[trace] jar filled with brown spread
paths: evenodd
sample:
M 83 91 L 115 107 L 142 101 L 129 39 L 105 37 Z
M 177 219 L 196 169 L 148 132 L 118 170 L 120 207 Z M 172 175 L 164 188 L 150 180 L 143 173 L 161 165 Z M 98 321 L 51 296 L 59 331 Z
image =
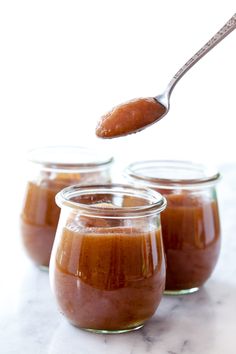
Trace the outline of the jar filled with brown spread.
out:
M 110 175 L 110 167 L 112 162 L 112 158 L 91 149 L 80 147 L 62 147 L 53 147 L 39 148 L 31 151 L 28 156 L 29 162 L 28 180 L 25 197 L 21 214 L 21 234 L 25 250 L 34 263 L 43 268 L 48 268 L 52 248 L 60 212 L 60 208 L 55 204 L 55 195 L 61 190 L 67 186 L 77 184 L 81 185 L 91 183 L 109 183 L 111 178 Z
M 165 293 L 170 294 L 183 294 L 197 291 L 206 281 L 212 273 L 215 267 L 220 251 L 220 224 L 218 206 L 215 185 L 219 178 L 219 173 L 211 171 L 202 165 L 179 161 L 144 161 L 131 164 L 126 170 L 125 174 L 128 180 L 139 185 L 145 185 L 158 191 L 166 197 L 167 201 L 167 207 L 161 216 L 161 220 L 164 246 L 167 262 L 166 287 Z
M 81 328 L 96 332 L 108 333 L 124 332 L 140 328 L 155 312 L 160 302 L 165 285 L 165 262 L 160 223 L 160 213 L 165 207 L 166 201 L 160 194 L 154 191 L 125 185 L 112 184 L 108 185 L 88 186 L 81 187 L 73 186 L 62 190 L 56 197 L 57 204 L 62 207 L 50 264 L 50 280 L 53 291 L 60 310 L 71 323 Z

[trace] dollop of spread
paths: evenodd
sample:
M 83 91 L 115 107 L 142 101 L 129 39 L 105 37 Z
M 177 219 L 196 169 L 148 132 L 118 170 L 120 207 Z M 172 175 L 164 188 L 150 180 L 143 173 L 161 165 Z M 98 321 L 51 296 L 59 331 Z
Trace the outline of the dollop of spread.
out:
M 139 98 L 127 102 L 116 107 L 102 117 L 97 126 L 96 131 L 96 136 L 103 138 L 113 138 L 122 136 L 137 132 L 138 131 L 153 123 L 162 117 L 166 112 L 166 108 L 159 102 L 153 98 Z

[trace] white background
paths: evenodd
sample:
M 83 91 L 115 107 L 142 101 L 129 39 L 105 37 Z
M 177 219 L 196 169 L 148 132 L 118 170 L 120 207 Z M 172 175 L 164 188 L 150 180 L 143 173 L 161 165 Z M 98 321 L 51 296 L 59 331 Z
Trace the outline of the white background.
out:
M 24 163 L 26 151 L 33 147 L 48 145 L 78 145 L 101 146 L 115 156 L 118 162 L 126 163 L 133 160 L 158 158 L 171 158 L 190 159 L 218 164 L 235 161 L 235 130 L 236 108 L 235 101 L 236 55 L 236 30 L 195 66 L 177 85 L 172 95 L 170 112 L 163 120 L 139 134 L 120 139 L 103 141 L 95 137 L 94 131 L 98 118 L 113 106 L 129 99 L 142 96 L 152 96 L 161 93 L 177 70 L 236 12 L 235 1 L 143 0 L 104 0 L 68 1 L 1 0 L 0 5 L 0 135 L 1 167 L 0 180 L 4 218 L 9 216 L 7 211 L 16 203 L 21 202 L 21 184 L 27 177 Z

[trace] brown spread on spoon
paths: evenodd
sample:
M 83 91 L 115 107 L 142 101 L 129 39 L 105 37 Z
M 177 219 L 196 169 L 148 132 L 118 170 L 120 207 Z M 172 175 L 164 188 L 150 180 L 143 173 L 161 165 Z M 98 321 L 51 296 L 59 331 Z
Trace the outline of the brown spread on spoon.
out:
M 122 136 L 136 132 L 151 124 L 155 122 L 163 116 L 166 112 L 166 107 L 153 98 L 140 98 L 129 101 L 114 108 L 109 112 L 102 117 L 97 126 L 96 131 L 96 136 L 103 138 L 113 138 Z

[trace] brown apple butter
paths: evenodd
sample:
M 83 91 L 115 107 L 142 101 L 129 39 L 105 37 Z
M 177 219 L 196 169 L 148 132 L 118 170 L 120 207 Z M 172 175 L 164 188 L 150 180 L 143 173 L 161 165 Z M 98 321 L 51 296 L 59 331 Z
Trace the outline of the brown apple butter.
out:
M 99 122 L 96 131 L 96 136 L 103 138 L 113 138 L 126 135 L 139 130 L 155 122 L 159 118 L 160 118 L 166 113 L 166 109 L 161 103 L 157 101 L 153 98 L 138 98 L 140 99 L 135 99 L 118 106 L 103 116 Z
M 38 183 L 36 182 L 29 182 L 27 187 L 25 200 L 21 216 L 21 232 L 24 248 L 31 259 L 37 264 L 43 266 L 48 267 L 56 230 L 60 213 L 60 209 L 55 202 L 55 196 L 60 190 L 69 185 L 79 183 L 81 179 L 79 174 L 69 174 L 66 176 L 62 174 L 58 174 L 57 178 L 53 179 L 45 178 Z
M 195 195 L 190 192 L 176 194 L 166 193 L 162 191 L 166 197 L 168 207 L 162 213 L 161 218 L 164 247 L 166 255 L 167 265 L 166 286 L 166 290 L 180 290 L 197 288 L 204 284 L 211 274 L 216 264 L 220 250 L 220 228 L 218 206 L 216 200 L 210 200 L 200 195 Z
M 165 264 L 161 234 L 158 228 L 145 232 L 129 227 L 113 227 L 112 223 L 106 227 L 96 227 L 96 220 L 93 226 L 90 222 L 89 227 L 75 227 L 72 223 L 63 228 L 62 232 L 55 250 L 52 275 L 54 292 L 62 313 L 75 325 L 83 328 L 90 329 L 114 331 L 136 327 L 152 316 L 160 302 L 165 283 Z

